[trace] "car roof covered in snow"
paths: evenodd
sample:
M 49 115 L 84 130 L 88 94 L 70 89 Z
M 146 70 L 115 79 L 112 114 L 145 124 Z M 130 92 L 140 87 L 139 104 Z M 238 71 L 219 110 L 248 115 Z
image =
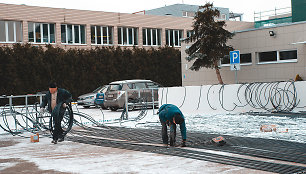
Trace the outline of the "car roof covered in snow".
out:
M 135 79 L 133 80 L 128 80 L 116 81 L 109 83 L 111 84 L 115 84 L 130 83 L 145 82 L 153 82 L 150 80 L 139 79 Z

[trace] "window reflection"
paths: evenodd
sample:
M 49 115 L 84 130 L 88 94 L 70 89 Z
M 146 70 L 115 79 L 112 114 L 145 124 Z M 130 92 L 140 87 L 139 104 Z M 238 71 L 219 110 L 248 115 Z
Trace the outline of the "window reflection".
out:
M 0 42 L 6 42 L 6 32 L 5 25 L 5 21 L 0 21 Z
M 84 44 L 86 43 L 86 39 L 85 26 L 83 25 L 78 25 L 66 24 L 62 24 L 61 27 L 62 31 L 61 32 L 61 39 L 62 43 L 67 44 Z
M 43 24 L 43 42 L 49 42 L 49 35 L 48 28 L 48 24 Z
M 181 30 L 166 30 L 166 44 L 170 46 L 181 46 L 181 42 L 180 40 L 182 39 L 183 35 L 183 31 Z
M 157 29 L 145 28 L 147 29 L 143 29 L 143 45 L 150 45 L 154 46 L 161 45 L 161 37 L 160 32 L 161 34 L 161 29 Z M 167 32 L 166 35 L 167 37 Z
M 67 39 L 69 44 L 72 44 L 73 43 L 72 38 L 72 25 L 67 25 Z
M 111 26 L 91 26 L 91 43 L 94 44 L 105 45 L 112 44 L 112 33 L 113 31 Z M 121 31 L 118 30 L 118 37 L 121 37 Z
M 28 32 L 29 42 L 38 43 L 55 43 L 55 24 L 42 23 L 38 23 L 28 22 Z M 18 36 L 17 34 L 17 38 L 18 40 Z
M 29 22 L 28 25 L 28 34 L 29 42 L 34 42 L 34 29 L 33 25 L 35 25 L 31 22 Z
M 119 27 L 118 27 L 118 44 L 123 45 L 138 45 L 138 29 L 136 28 Z
M 14 33 L 14 25 L 15 27 L 14 23 L 16 23 L 12 21 L 8 21 L 8 41 L 11 42 L 15 42 Z
M 61 25 L 61 42 L 63 43 L 67 43 L 66 36 L 66 25 Z

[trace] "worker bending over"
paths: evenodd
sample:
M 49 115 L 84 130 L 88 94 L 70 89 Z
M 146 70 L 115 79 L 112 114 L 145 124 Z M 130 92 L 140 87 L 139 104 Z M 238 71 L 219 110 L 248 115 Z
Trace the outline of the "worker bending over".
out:
M 179 124 L 182 138 L 182 142 L 181 145 L 182 147 L 186 147 L 186 128 L 184 116 L 178 107 L 174 105 L 170 104 L 165 104 L 160 107 L 158 112 L 160 121 L 162 126 L 162 136 L 163 144 L 168 145 L 168 139 L 167 128 L 167 124 L 170 128 L 170 146 L 175 146 L 176 136 L 176 124 Z

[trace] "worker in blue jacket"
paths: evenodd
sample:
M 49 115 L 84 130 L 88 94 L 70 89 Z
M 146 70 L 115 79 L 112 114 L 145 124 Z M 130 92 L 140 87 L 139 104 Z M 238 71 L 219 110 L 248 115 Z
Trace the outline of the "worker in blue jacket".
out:
M 72 96 L 70 92 L 64 89 L 60 88 L 58 88 L 56 82 L 51 82 L 49 85 L 49 90 L 43 99 L 43 100 L 40 106 L 40 112 L 43 113 L 45 109 L 45 106 L 48 105 L 47 109 L 51 114 L 52 119 L 53 117 L 54 126 L 53 135 L 53 139 L 51 143 L 57 144 L 58 140 L 59 142 L 64 141 L 64 139 L 63 130 L 61 126 L 61 122 L 63 118 L 67 106 L 72 100 Z
M 160 121 L 162 126 L 162 136 L 163 144 L 168 145 L 168 139 L 167 128 L 167 124 L 170 128 L 170 146 L 174 146 L 175 145 L 176 131 L 176 124 L 179 124 L 182 138 L 182 141 L 181 146 L 184 147 L 186 146 L 186 128 L 184 116 L 178 107 L 174 105 L 170 104 L 165 104 L 160 107 L 158 112 Z

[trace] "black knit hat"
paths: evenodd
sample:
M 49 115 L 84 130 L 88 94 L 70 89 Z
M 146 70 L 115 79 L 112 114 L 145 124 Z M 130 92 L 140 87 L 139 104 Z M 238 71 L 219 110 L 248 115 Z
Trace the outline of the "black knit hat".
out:
M 182 124 L 184 121 L 183 115 L 182 117 L 180 114 L 176 114 L 174 117 L 175 123 L 178 124 Z
M 56 88 L 57 86 L 56 82 L 52 81 L 49 83 L 49 88 Z

